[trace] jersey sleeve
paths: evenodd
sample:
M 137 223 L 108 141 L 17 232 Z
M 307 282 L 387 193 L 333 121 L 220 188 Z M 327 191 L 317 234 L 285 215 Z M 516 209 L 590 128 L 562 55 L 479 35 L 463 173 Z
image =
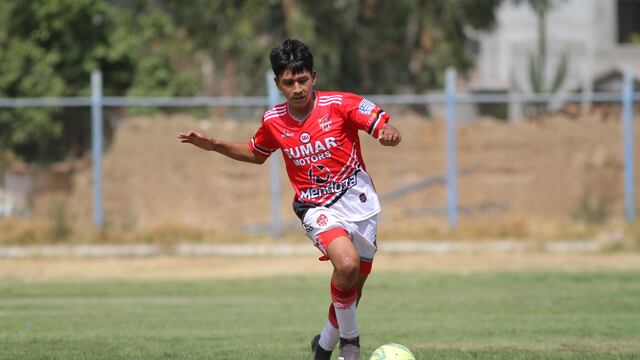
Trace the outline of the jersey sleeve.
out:
M 343 110 L 348 121 L 354 125 L 355 127 L 368 133 L 375 138 L 378 138 L 379 129 L 390 120 L 390 116 L 377 105 L 370 101 L 360 96 L 353 94 L 348 94 L 344 96 L 343 105 Z
M 274 140 L 267 128 L 263 122 L 249 142 L 249 146 L 252 152 L 260 156 L 265 157 L 269 157 L 272 153 L 278 149 L 278 144 Z

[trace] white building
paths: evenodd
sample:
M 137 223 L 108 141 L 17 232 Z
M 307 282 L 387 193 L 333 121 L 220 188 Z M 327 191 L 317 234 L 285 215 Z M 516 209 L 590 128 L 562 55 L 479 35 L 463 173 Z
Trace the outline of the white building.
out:
M 630 42 L 635 35 L 640 38 L 640 0 L 573 0 L 559 1 L 555 0 L 554 6 L 547 15 L 546 29 L 548 57 L 545 88 L 548 90 L 563 53 L 568 57 L 568 70 L 566 79 L 561 87 L 564 91 L 582 89 L 589 91 L 594 90 L 594 83 L 598 83 L 595 90 L 617 90 L 619 86 L 618 74 L 627 69 L 632 69 L 640 79 L 640 41 Z M 508 0 L 502 4 L 497 14 L 497 25 L 492 32 L 476 34 L 479 45 L 475 69 L 470 76 L 468 86 L 470 90 L 501 91 L 518 90 L 527 92 L 531 90 L 528 67 L 531 55 L 537 53 L 538 43 L 538 20 L 535 13 L 526 2 L 517 6 Z

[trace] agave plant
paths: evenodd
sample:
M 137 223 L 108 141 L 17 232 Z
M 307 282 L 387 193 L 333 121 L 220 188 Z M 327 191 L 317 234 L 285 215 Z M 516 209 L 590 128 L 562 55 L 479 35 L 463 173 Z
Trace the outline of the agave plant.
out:
M 567 0 L 512 0 L 516 4 L 527 3 L 535 13 L 538 21 L 538 41 L 537 52 L 529 55 L 529 78 L 531 90 L 535 93 L 549 93 L 556 94 L 564 82 L 568 69 L 568 54 L 563 52 L 559 62 L 554 70 L 553 76 L 553 80 L 550 86 L 546 83 L 547 66 L 548 59 L 547 50 L 546 19 L 548 12 L 556 5 Z M 539 115 L 547 111 L 547 102 L 531 104 L 527 108 L 532 115 Z M 514 75 L 513 79 L 516 89 L 520 90 Z

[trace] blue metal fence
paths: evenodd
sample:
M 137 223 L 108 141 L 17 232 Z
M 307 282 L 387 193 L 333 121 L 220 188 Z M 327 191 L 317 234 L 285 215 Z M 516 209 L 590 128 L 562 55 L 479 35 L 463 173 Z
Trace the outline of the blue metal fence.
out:
M 634 142 L 633 125 L 633 76 L 628 70 L 624 75 L 623 84 L 622 99 L 623 109 L 622 113 L 624 141 L 625 194 L 625 199 L 626 217 L 628 222 L 632 222 L 635 217 L 634 184 L 634 165 L 633 146 Z
M 456 228 L 458 223 L 457 168 L 457 137 L 456 86 L 457 74 L 454 68 L 448 68 L 446 74 L 446 103 L 447 151 L 447 203 L 448 223 L 451 228 Z
M 91 97 L 34 98 L 4 99 L 0 98 L 0 108 L 43 107 L 90 107 L 92 116 L 93 205 L 93 218 L 96 229 L 104 225 L 102 187 L 103 108 L 108 107 L 146 106 L 155 107 L 214 107 L 218 106 L 231 107 L 263 107 L 272 106 L 280 101 L 280 96 L 269 72 L 266 76 L 268 95 L 253 97 L 206 97 L 172 98 L 142 97 L 102 97 L 102 75 L 96 71 L 91 76 L 92 92 Z M 511 106 L 523 103 L 546 103 L 557 99 L 558 95 L 553 93 L 533 94 L 472 94 L 458 93 L 456 87 L 457 77 L 455 69 L 448 69 L 446 75 L 446 92 L 442 94 L 364 95 L 374 102 L 385 105 L 445 105 L 447 130 L 447 213 L 450 227 L 456 227 L 458 223 L 456 132 L 458 122 L 456 108 L 458 104 L 506 103 Z M 624 73 L 622 92 L 609 92 L 593 93 L 587 98 L 582 94 L 564 94 L 562 100 L 566 103 L 592 103 L 617 102 L 622 105 L 622 113 L 624 148 L 625 215 L 628 222 L 635 220 L 633 136 L 633 104 L 640 101 L 640 93 L 634 93 L 632 72 Z M 280 189 L 280 159 L 272 159 L 270 165 L 272 204 L 272 218 L 271 231 L 274 236 L 278 236 L 282 229 L 279 209 Z

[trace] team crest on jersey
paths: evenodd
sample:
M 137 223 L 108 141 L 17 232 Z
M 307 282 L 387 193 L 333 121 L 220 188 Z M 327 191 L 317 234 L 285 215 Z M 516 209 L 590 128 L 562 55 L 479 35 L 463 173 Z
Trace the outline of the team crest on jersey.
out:
M 326 226 L 328 222 L 328 219 L 326 215 L 322 214 L 321 215 L 320 214 L 316 220 L 316 221 L 319 226 Z
M 329 182 L 332 178 L 332 174 L 330 170 L 325 165 L 317 164 L 312 164 L 308 171 L 308 176 L 311 181 L 315 185 L 323 185 Z
M 326 115 L 318 120 L 319 125 L 322 130 L 325 131 L 325 132 L 330 130 L 331 126 L 331 121 L 328 115 Z
M 372 111 L 375 107 L 375 104 L 366 99 L 362 99 L 358 106 L 358 111 L 363 114 L 366 115 L 370 115 Z
M 307 132 L 303 132 L 300 136 L 300 141 L 305 144 L 309 142 L 311 140 L 311 136 Z

